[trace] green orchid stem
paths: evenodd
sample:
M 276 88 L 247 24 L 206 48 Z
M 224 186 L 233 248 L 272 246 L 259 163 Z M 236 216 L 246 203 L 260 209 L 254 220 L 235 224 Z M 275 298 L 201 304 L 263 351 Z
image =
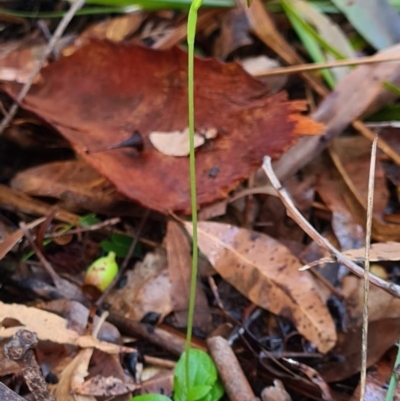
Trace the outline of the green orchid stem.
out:
M 194 136 L 194 45 L 196 32 L 197 16 L 197 12 L 201 5 L 202 0 L 193 0 L 189 10 L 187 30 L 188 54 L 188 114 L 190 142 L 190 153 L 189 157 L 190 167 L 190 187 L 193 231 L 193 237 L 192 264 L 190 290 L 190 296 L 188 314 L 187 331 L 185 348 L 186 358 L 186 376 L 187 387 L 188 391 L 190 387 L 190 351 L 192 335 L 195 302 L 195 298 L 197 279 L 198 261 L 197 228 L 197 204 L 196 181 L 195 159 Z

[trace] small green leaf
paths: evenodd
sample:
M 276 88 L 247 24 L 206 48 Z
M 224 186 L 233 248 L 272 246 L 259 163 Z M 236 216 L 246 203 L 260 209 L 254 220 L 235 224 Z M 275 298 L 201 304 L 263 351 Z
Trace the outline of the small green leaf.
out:
M 216 368 L 210 356 L 206 352 L 196 349 L 190 349 L 189 360 L 190 367 L 189 372 L 189 381 L 186 380 L 186 352 L 182 354 L 175 368 L 174 377 L 174 401 L 216 401 L 222 396 L 224 391 L 221 384 L 218 380 L 218 376 Z M 208 387 L 208 393 L 203 393 L 206 387 Z M 201 392 L 200 397 L 196 395 L 196 391 Z
M 130 399 L 129 401 L 170 401 L 172 400 L 168 397 L 164 395 L 160 394 L 146 394 L 142 395 L 136 396 Z
M 118 258 L 122 258 L 126 256 L 128 252 L 133 241 L 132 237 L 127 236 L 122 234 L 112 234 L 110 238 L 101 242 L 100 244 L 100 248 L 106 252 L 114 252 Z M 139 249 L 139 243 L 134 250 L 136 254 Z
M 212 387 L 211 390 L 204 399 L 203 401 L 216 401 L 220 399 L 224 395 L 225 391 L 225 390 L 220 380 L 218 379 Z
M 206 396 L 211 391 L 212 387 L 209 385 L 202 385 L 198 386 L 195 386 L 190 389 L 189 390 L 188 397 L 188 401 L 197 401 L 201 399 Z
M 100 223 L 101 221 L 99 218 L 98 219 L 94 213 L 89 213 L 91 214 L 87 214 L 79 218 L 79 223 L 81 227 L 87 227 L 96 224 Z

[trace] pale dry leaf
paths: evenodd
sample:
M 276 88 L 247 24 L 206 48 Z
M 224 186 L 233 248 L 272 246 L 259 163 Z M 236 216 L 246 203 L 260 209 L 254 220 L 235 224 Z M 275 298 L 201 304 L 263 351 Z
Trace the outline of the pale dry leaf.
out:
M 81 350 L 77 356 L 77 361 L 72 372 L 70 376 L 70 389 L 75 393 L 77 388 L 78 388 L 84 383 L 84 379 L 89 373 L 88 368 L 89 370 L 89 364 L 93 354 L 94 348 L 86 348 L 88 349 Z
M 291 397 L 287 392 L 283 384 L 280 380 L 274 380 L 274 384 L 275 385 L 264 388 L 261 393 L 261 397 L 262 401 L 292 401 Z
M 161 153 L 165 155 L 170 156 L 181 157 L 188 156 L 190 151 L 189 138 L 189 128 L 185 128 L 183 131 L 161 132 L 151 132 L 149 135 L 149 139 L 154 147 Z M 205 143 L 205 137 L 195 132 L 194 137 L 194 147 L 197 148 Z
M 210 222 L 199 222 L 198 229 L 198 241 L 200 250 L 206 255 L 217 272 L 229 283 L 254 303 L 261 307 L 291 320 L 302 335 L 317 346 L 320 352 L 324 353 L 328 351 L 336 344 L 336 330 L 331 315 L 319 296 L 314 279 L 311 274 L 304 274 L 298 270 L 301 266 L 300 261 L 284 246 L 273 238 L 261 233 L 225 224 Z M 192 234 L 192 223 L 185 222 L 186 229 Z
M 60 375 L 60 380 L 57 386 L 55 393 L 57 400 L 70 401 L 97 401 L 93 396 L 85 396 L 71 393 L 71 382 L 74 377 L 76 381 L 75 371 L 83 364 L 84 364 L 88 357 L 88 355 L 90 360 L 93 349 L 84 349 L 79 352 L 63 371 Z M 80 379 L 83 381 L 85 376 Z
M 11 318 L 16 320 L 21 323 L 21 326 L 5 328 L 0 326 L 0 337 L 7 338 L 12 337 L 19 329 L 23 328 L 35 332 L 41 341 L 49 341 L 60 344 L 79 346 L 84 348 L 93 347 L 107 353 L 133 352 L 133 349 L 106 342 L 100 341 L 91 336 L 81 336 L 75 331 L 67 328 L 67 321 L 61 317 L 43 310 L 18 304 L 7 304 L 0 302 L 0 322 L 7 318 Z
M 371 262 L 384 261 L 395 261 L 400 260 L 400 242 L 382 242 L 371 244 L 369 259 Z M 365 248 L 352 249 L 342 252 L 344 256 L 356 262 L 364 262 L 365 256 Z
M 264 55 L 259 56 L 246 58 L 239 61 L 242 66 L 250 75 L 257 76 L 262 81 L 266 83 L 270 89 L 272 93 L 276 93 L 283 89 L 286 84 L 288 80 L 288 75 L 266 76 L 258 76 L 258 75 L 282 66 L 279 61 L 272 59 Z

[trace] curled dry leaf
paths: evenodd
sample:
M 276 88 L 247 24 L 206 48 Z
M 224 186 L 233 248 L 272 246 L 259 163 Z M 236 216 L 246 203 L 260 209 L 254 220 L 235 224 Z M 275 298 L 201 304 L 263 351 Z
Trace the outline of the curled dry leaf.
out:
M 117 190 L 129 198 L 151 208 L 165 213 L 171 210 L 190 212 L 189 165 L 185 158 L 172 158 L 157 151 L 149 140 L 149 132 L 173 132 L 187 126 L 187 54 L 178 48 L 162 51 L 147 49 L 140 46 L 93 41 L 71 55 L 53 63 L 42 70 L 43 84 L 32 88 L 21 106 L 34 113 L 55 128 L 70 142 L 77 153 L 116 186 Z M 297 141 L 299 135 L 320 133 L 323 127 L 300 113 L 306 109 L 305 101 L 288 102 L 285 92 L 268 97 L 268 86 L 247 74 L 238 63 L 222 63 L 214 59 L 206 60 L 196 58 L 195 63 L 196 110 L 195 117 L 197 127 L 214 127 L 221 133 L 217 138 L 204 144 L 197 152 L 197 172 L 198 204 L 201 206 L 223 198 L 261 165 L 264 154 L 276 158 Z M 139 131 L 143 139 L 143 148 L 141 152 L 129 147 L 90 152 L 94 149 L 106 149 L 131 137 L 135 130 Z M 8 84 L 3 89 L 14 98 L 19 92 L 19 84 Z
M 302 335 L 317 346 L 320 352 L 324 353 L 328 351 L 336 344 L 336 332 L 334 323 L 328 310 L 318 295 L 315 282 L 310 273 L 305 275 L 298 271 L 302 264 L 285 246 L 269 236 L 253 231 L 236 227 L 231 225 L 211 222 L 200 222 L 198 228 L 198 241 L 200 250 L 206 255 L 215 269 L 224 279 L 258 306 L 285 317 L 291 320 Z M 192 234 L 192 223 L 185 223 L 187 230 Z
M 190 151 L 189 136 L 189 128 L 185 128 L 183 131 L 163 132 L 151 132 L 149 135 L 149 139 L 153 146 L 160 152 L 165 155 L 179 157 L 188 156 Z M 205 137 L 196 133 L 194 135 L 194 147 L 197 148 L 205 143 Z

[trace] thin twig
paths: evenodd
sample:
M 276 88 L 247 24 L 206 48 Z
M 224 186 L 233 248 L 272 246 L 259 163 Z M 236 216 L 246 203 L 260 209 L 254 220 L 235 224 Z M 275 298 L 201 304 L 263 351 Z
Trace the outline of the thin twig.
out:
M 360 401 L 364 400 L 366 388 L 367 360 L 368 336 L 368 302 L 369 288 L 370 266 L 370 248 L 372 225 L 373 211 L 374 189 L 376 159 L 377 143 L 378 136 L 376 135 L 372 145 L 370 166 L 368 188 L 367 215 L 366 230 L 365 251 L 364 274 L 364 288 L 363 311 L 362 343 L 361 368 L 360 393 Z
M 40 262 L 41 262 L 46 271 L 50 276 L 55 286 L 62 296 L 68 299 L 75 300 L 84 303 L 85 299 L 79 286 L 75 285 L 59 276 L 52 266 L 47 260 L 35 242 L 33 238 L 32 234 L 29 229 L 24 222 L 20 222 L 20 227 Z
M 35 253 L 37 257 L 51 278 L 56 287 L 58 288 L 60 281 L 61 280 L 59 276 L 44 256 L 43 254 L 35 242 L 31 233 L 29 229 L 24 222 L 20 222 L 20 227 L 29 243 L 32 249 Z
M 125 257 L 117 275 L 111 283 L 98 299 L 95 306 L 100 307 L 105 298 L 106 298 L 111 290 L 116 284 L 124 273 L 132 256 L 138 242 L 139 242 L 139 238 L 146 222 L 149 215 L 150 209 L 146 209 L 139 225 L 137 232 L 137 234 L 133 240 L 126 256 Z
M 71 6 L 68 12 L 64 15 L 52 37 L 45 49 L 42 56 L 36 65 L 34 69 L 18 95 L 15 101 L 8 112 L 4 117 L 0 125 L 0 136 L 4 130 L 9 124 L 15 116 L 22 101 L 29 91 L 37 75 L 40 71 L 47 59 L 54 49 L 59 39 L 60 39 L 66 28 L 76 13 L 84 4 L 86 0 L 76 0 Z
M 45 238 L 56 238 L 70 235 L 75 234 L 79 234 L 84 232 L 93 231 L 99 230 L 99 229 L 113 225 L 117 224 L 122 220 L 118 217 L 114 218 L 113 218 L 106 220 L 102 221 L 102 222 L 85 227 L 81 227 L 76 229 L 72 229 L 67 231 L 61 232 L 55 232 L 51 234 L 46 235 Z
M 281 185 L 272 168 L 271 159 L 269 156 L 264 156 L 263 168 L 271 182 L 273 186 L 278 192 L 280 198 L 286 207 L 289 214 L 304 231 L 319 245 L 329 251 L 336 262 L 348 268 L 356 275 L 362 278 L 364 275 L 364 269 L 342 255 L 340 251 L 335 248 L 329 241 L 321 236 L 300 213 L 295 206 L 288 193 Z M 371 283 L 381 288 L 385 291 L 394 296 L 400 299 L 400 286 L 386 281 L 372 274 L 369 276 Z
M 277 68 L 266 71 L 258 72 L 252 75 L 259 77 L 272 76 L 288 74 L 294 74 L 303 72 L 308 71 L 312 71 L 327 68 L 333 68 L 343 66 L 361 65 L 372 64 L 382 62 L 387 62 L 400 61 L 400 55 L 380 57 L 378 56 L 372 56 L 360 58 L 352 59 L 340 60 L 336 60 L 325 62 L 309 64 L 310 63 L 286 67 Z

